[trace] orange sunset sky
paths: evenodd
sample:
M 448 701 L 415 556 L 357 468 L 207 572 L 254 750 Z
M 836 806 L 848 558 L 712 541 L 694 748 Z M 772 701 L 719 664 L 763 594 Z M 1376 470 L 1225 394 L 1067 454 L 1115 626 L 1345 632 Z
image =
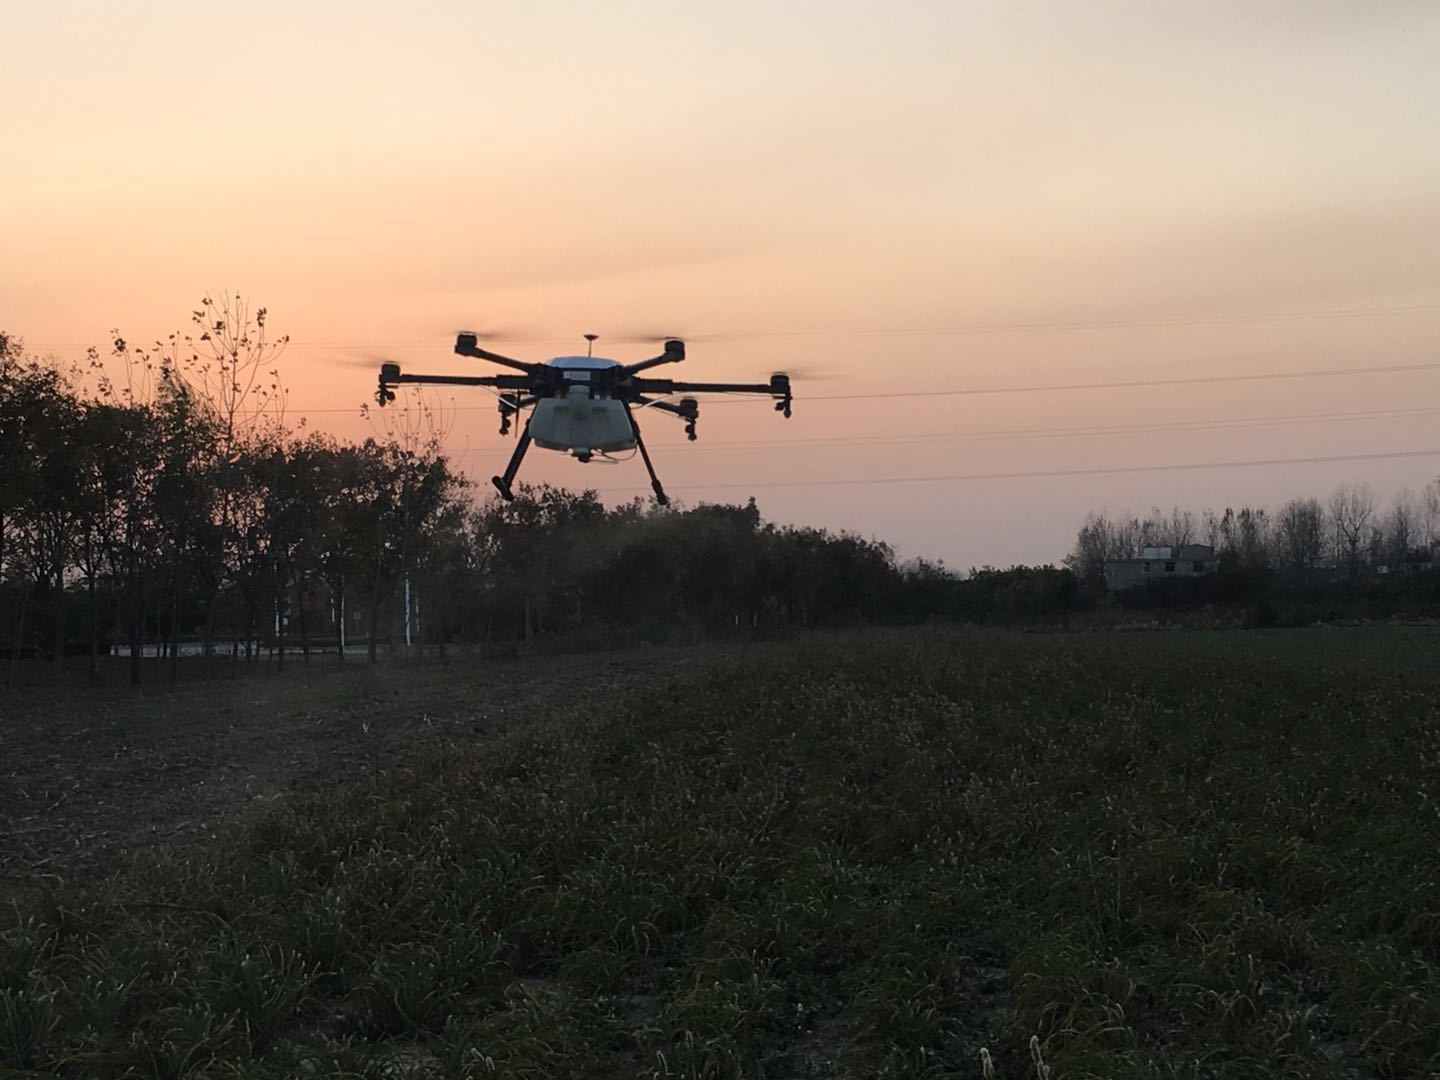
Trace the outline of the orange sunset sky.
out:
M 0 325 L 36 352 L 73 360 L 115 328 L 136 343 L 182 328 L 202 294 L 234 289 L 269 307 L 272 329 L 293 339 L 281 365 L 293 416 L 350 438 L 372 432 L 357 410 L 374 388 L 373 357 L 432 373 L 479 367 L 449 354 L 457 329 L 495 330 L 497 350 L 534 359 L 583 349 L 582 332 L 600 333 L 600 352 L 638 360 L 644 345 L 606 345 L 606 334 L 688 335 L 691 356 L 675 377 L 760 380 L 777 368 L 795 372 L 796 416 L 786 423 L 764 403 L 702 403 L 700 443 L 686 445 L 678 424 L 647 416 L 646 434 L 670 494 L 687 502 L 756 498 L 770 519 L 854 530 L 957 567 L 1061 559 L 1086 511 L 1271 504 L 1365 479 L 1384 500 L 1440 474 L 1440 5 L 1427 2 L 887 2 L 185 3 L 3 0 L 0 4 Z M 445 394 L 456 460 L 483 482 L 509 456 L 488 395 Z M 590 467 L 535 451 L 521 478 L 597 488 L 616 501 L 649 491 L 640 462 Z M 1231 375 L 1411 367 L 1408 371 L 1237 381 Z M 1210 383 L 969 393 L 1216 376 Z M 1288 464 L 1126 472 L 1102 470 L 1278 459 Z

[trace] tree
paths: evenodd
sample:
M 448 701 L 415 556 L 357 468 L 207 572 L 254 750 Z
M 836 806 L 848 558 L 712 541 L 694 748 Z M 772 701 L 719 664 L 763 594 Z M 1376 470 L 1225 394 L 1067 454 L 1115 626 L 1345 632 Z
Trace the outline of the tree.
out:
M 1325 512 L 1317 499 L 1291 499 L 1282 507 L 1277 520 L 1277 537 L 1282 564 L 1291 575 L 1302 579 L 1309 576 L 1317 566 L 1324 550 Z
M 167 351 L 173 368 L 194 387 L 195 395 L 209 404 L 218 418 L 217 443 L 221 457 L 227 461 L 254 432 L 276 437 L 284 434 L 284 409 L 287 396 L 275 366 L 289 342 L 288 335 L 271 340 L 267 328 L 268 312 L 264 306 L 252 310 L 241 294 L 222 293 L 218 301 L 206 295 L 190 318 L 199 333 L 182 337 L 171 334 Z M 182 359 L 178 346 L 181 340 L 190 354 Z
M 138 683 L 141 673 L 140 658 L 147 587 L 154 566 L 158 524 L 154 496 L 159 458 L 159 427 L 153 406 L 102 400 L 87 407 L 82 438 L 86 441 L 93 514 L 84 531 L 86 583 L 91 599 L 91 638 L 92 676 L 98 675 L 100 644 L 100 580 L 105 580 L 113 625 L 123 631 L 130 648 L 130 680 Z
M 1105 563 L 1110 560 L 1132 558 L 1139 554 L 1145 527 L 1135 519 L 1123 522 L 1114 522 L 1104 514 L 1091 512 L 1082 525 L 1071 553 L 1063 562 L 1081 580 L 1093 585 L 1103 582 Z
M 1402 490 L 1397 495 L 1383 527 L 1385 544 L 1382 558 L 1394 568 L 1402 567 L 1411 561 L 1422 541 L 1420 530 L 1420 514 L 1413 494 L 1408 490 Z
M 1148 544 L 1162 546 L 1179 547 L 1191 544 L 1194 540 L 1197 530 L 1197 521 L 1193 512 L 1181 509 L 1177 505 L 1167 515 L 1155 508 L 1147 524 Z
M 364 580 L 375 559 L 368 557 L 380 528 L 374 517 L 378 512 L 378 496 L 372 488 L 370 465 L 376 448 L 372 441 L 360 446 L 331 443 L 316 448 L 315 459 L 317 500 L 319 504 L 318 529 L 308 543 L 329 594 L 339 656 L 343 661 L 347 640 L 347 628 L 351 620 L 348 600 L 354 584 Z
M 1369 528 L 1376 510 L 1376 499 L 1368 484 L 1361 483 L 1357 485 L 1341 485 L 1332 495 L 1328 504 L 1329 519 L 1334 539 L 1334 551 L 1337 564 L 1344 563 L 1351 578 L 1358 575 L 1361 562 L 1361 553 L 1369 535 Z
M 214 448 L 216 435 L 215 417 L 194 400 L 189 387 L 167 373 L 162 380 L 155 412 L 158 458 L 153 490 L 161 581 L 167 606 L 165 620 L 170 679 L 176 679 L 182 630 L 187 598 L 203 574 L 219 541 L 215 497 L 216 492 Z
M 207 295 L 190 315 L 195 330 L 187 335 L 176 332 L 147 349 L 133 349 L 116 333 L 112 353 L 130 370 L 151 372 L 170 387 L 171 396 L 183 396 L 195 415 L 206 414 L 214 432 L 207 448 L 215 508 L 215 528 L 207 531 L 207 548 L 197 554 L 196 572 L 205 590 L 204 653 L 212 654 L 216 617 L 225 588 L 238 584 L 245 602 L 247 635 L 253 630 L 257 512 L 253 490 L 248 496 L 241 490 L 253 479 L 241 467 L 241 456 L 257 447 L 284 441 L 285 392 L 275 365 L 288 343 L 288 337 L 270 338 L 267 308 L 254 308 L 239 294 L 222 293 L 217 300 Z
M 65 585 L 77 523 L 81 518 L 82 468 L 75 434 L 82 410 L 68 372 L 47 361 L 24 356 L 19 342 L 6 337 L 0 345 L 0 506 L 0 567 L 18 579 L 20 591 L 12 659 L 17 658 L 25 637 L 25 626 L 31 595 L 49 600 L 52 636 L 48 652 L 57 664 L 63 657 L 65 645 Z
M 1272 526 L 1267 510 L 1243 507 L 1238 513 L 1229 507 L 1218 520 L 1216 548 L 1219 559 L 1235 567 L 1259 570 L 1267 568 L 1270 563 L 1270 551 L 1273 545 Z
M 451 473 L 443 455 L 444 442 L 453 423 L 453 413 L 448 416 L 436 399 L 417 388 L 381 414 L 387 436 L 384 444 L 398 480 L 397 504 L 399 512 L 398 547 L 398 574 L 402 603 L 401 621 L 406 647 L 412 644 L 419 612 L 415 584 L 417 570 L 432 552 L 427 551 L 428 531 L 451 501 L 452 490 L 460 485 L 459 478 Z
M 1430 557 L 1434 558 L 1440 545 L 1440 478 L 1430 480 L 1422 491 L 1420 509 L 1422 517 L 1421 533 L 1424 547 Z

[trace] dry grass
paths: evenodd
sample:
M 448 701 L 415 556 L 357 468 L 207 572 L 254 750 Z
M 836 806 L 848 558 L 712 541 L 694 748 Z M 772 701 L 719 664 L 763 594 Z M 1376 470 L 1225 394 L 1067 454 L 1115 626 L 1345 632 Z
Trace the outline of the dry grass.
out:
M 1299 634 L 1039 636 L 910 630 L 841 636 L 769 650 L 499 738 L 482 753 L 446 753 L 407 772 L 281 805 L 236 848 L 150 859 L 91 887 L 58 889 L 9 917 L 0 940 L 0 1063 L 33 1076 L 612 1076 L 700 1077 L 907 1076 L 1083 1077 L 1424 1076 L 1440 1070 L 1440 916 L 1434 822 L 1440 801 L 1440 682 L 1422 657 L 1433 637 L 1373 631 L 1346 640 Z

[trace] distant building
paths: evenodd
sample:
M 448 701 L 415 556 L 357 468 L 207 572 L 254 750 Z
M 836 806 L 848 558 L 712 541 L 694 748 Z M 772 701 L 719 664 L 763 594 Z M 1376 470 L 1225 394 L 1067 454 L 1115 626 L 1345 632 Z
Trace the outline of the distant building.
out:
M 1434 556 L 1427 553 L 1416 552 L 1412 557 L 1404 561 L 1392 563 L 1381 563 L 1373 565 L 1374 573 L 1378 575 L 1403 575 L 1432 572 L 1437 566 Z
M 1207 576 L 1216 573 L 1215 551 L 1210 545 L 1191 544 L 1177 546 L 1145 547 L 1139 558 L 1107 560 L 1104 567 L 1104 574 L 1107 587 L 1110 591 L 1119 591 L 1161 580 Z

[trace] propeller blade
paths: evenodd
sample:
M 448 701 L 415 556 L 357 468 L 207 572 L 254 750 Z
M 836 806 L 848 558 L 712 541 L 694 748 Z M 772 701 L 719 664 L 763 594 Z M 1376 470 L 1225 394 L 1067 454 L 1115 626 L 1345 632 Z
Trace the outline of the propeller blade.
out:
M 329 367 L 363 368 L 377 372 L 383 363 L 394 362 L 394 357 L 362 350 L 342 349 L 335 349 L 321 355 L 321 361 Z
M 653 344 L 662 345 L 669 340 L 679 340 L 687 343 L 724 341 L 732 337 L 724 334 L 689 334 L 681 332 L 652 333 L 647 332 L 624 332 L 620 333 L 600 335 L 602 341 L 621 344 Z
M 542 342 L 557 339 L 552 331 L 543 328 L 521 324 L 502 324 L 488 323 L 477 326 L 471 325 L 448 331 L 448 338 L 452 340 L 462 334 L 473 334 L 480 343 L 491 342 L 523 343 Z
M 842 378 L 843 374 L 832 369 L 823 368 L 810 365 L 793 366 L 774 372 L 776 374 L 784 374 L 796 381 L 829 381 Z

